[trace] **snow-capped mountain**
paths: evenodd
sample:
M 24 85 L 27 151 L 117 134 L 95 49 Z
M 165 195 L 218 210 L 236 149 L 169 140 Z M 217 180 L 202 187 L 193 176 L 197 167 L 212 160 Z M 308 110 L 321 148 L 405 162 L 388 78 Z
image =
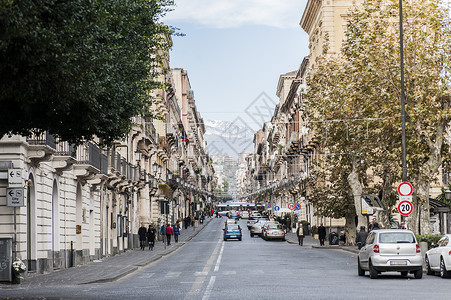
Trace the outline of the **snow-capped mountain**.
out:
M 216 154 L 221 154 L 237 158 L 239 153 L 250 151 L 253 151 L 253 143 L 254 131 L 240 118 L 236 118 L 233 122 L 227 121 L 209 120 L 205 120 L 204 123 L 206 131 L 205 136 L 207 143 L 207 152 L 213 155 Z

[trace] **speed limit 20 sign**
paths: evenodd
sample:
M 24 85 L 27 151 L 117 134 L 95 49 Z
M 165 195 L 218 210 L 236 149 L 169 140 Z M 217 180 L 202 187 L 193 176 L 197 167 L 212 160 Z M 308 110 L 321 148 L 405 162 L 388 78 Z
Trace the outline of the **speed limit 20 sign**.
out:
M 398 206 L 398 210 L 401 215 L 407 216 L 411 214 L 413 209 L 413 204 L 409 201 L 401 201 Z

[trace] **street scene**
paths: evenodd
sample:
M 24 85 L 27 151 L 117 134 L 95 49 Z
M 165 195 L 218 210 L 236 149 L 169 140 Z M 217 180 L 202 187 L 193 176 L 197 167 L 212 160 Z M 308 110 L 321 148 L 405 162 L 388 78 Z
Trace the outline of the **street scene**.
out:
M 244 219 L 237 222 L 243 228 L 243 240 L 223 241 L 224 218 L 213 218 L 199 233 L 182 247 L 153 262 L 147 259 L 156 255 L 149 250 L 143 251 L 137 250 L 120 261 L 125 265 L 136 267 L 134 271 L 119 278 L 109 280 L 102 264 L 106 264 L 105 269 L 109 269 L 110 265 L 108 259 L 85 271 L 86 275 L 76 270 L 61 271 L 64 277 L 55 273 L 32 278 L 20 286 L 2 286 L 0 297 L 9 299 L 23 298 L 46 299 L 122 299 L 126 298 L 159 299 L 277 299 L 284 297 L 306 299 L 361 299 L 367 295 L 376 295 L 383 299 L 419 299 L 423 298 L 444 299 L 449 298 L 448 281 L 435 276 L 429 276 L 421 280 L 415 280 L 412 275 L 404 279 L 394 272 L 382 275 L 378 281 L 372 281 L 368 276 L 360 277 L 356 273 L 357 256 L 355 249 L 319 248 L 319 243 L 312 238 L 306 239 L 302 247 L 298 245 L 294 235 L 285 242 L 278 240 L 266 241 L 258 237 L 251 238 Z
M 0 3 L 0 106 L 3 112 L 0 122 L 0 299 L 357 299 L 376 297 L 383 299 L 450 299 L 449 286 L 451 275 L 451 0 L 249 0 L 163 0 L 53 1 L 11 0 Z

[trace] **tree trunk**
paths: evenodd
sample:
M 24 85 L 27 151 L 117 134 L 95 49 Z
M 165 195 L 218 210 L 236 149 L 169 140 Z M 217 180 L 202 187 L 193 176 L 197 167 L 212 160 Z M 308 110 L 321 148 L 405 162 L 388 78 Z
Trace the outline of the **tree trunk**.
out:
M 382 197 L 381 201 L 384 206 L 384 210 L 379 212 L 378 217 L 379 221 L 378 219 L 379 227 L 382 228 L 391 228 L 390 212 L 389 212 L 391 208 L 389 205 L 389 199 L 392 192 L 393 181 L 394 177 L 392 173 L 389 173 L 384 175 L 384 179 L 382 189 Z
M 351 188 L 354 200 L 355 211 L 357 216 L 358 216 L 358 227 L 363 226 L 367 227 L 368 225 L 365 217 L 361 214 L 362 210 L 361 204 L 362 188 L 356 166 L 356 160 L 354 159 L 351 172 L 348 176 L 348 182 Z
M 357 231 L 356 229 L 355 220 L 356 214 L 352 212 L 353 213 L 348 214 L 345 216 L 346 222 L 345 227 L 346 245 L 355 245 L 356 235 Z

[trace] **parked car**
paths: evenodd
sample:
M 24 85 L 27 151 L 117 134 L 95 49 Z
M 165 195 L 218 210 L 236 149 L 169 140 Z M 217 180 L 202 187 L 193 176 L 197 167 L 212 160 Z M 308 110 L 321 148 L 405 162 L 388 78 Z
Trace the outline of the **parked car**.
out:
M 439 271 L 442 278 L 451 278 L 451 234 L 446 234 L 440 238 L 440 239 L 434 247 L 426 252 L 425 259 L 427 275 L 432 275 Z
M 268 220 L 269 219 L 259 219 L 258 222 L 254 223 L 250 228 L 250 236 L 253 237 L 255 235 L 261 236 L 262 228 L 264 225 Z
M 400 271 L 402 276 L 407 276 L 409 272 L 414 274 L 415 279 L 421 279 L 423 273 L 422 269 L 423 259 L 420 248 L 412 231 L 396 229 L 372 230 L 368 236 L 365 243 L 358 254 L 358 275 L 363 277 L 368 270 L 371 279 L 377 278 L 379 273 L 387 271 Z
M 247 211 L 241 211 L 240 213 L 240 217 L 244 219 L 248 219 L 249 217 L 249 212 Z
M 263 215 L 259 212 L 255 211 L 253 211 L 250 216 L 254 218 L 261 218 L 262 216 Z
M 241 241 L 242 239 L 242 232 L 241 227 L 237 224 L 227 224 L 225 228 L 224 229 L 224 234 L 223 238 L 225 242 L 226 241 L 229 239 L 237 239 Z
M 262 229 L 261 237 L 266 240 L 273 239 L 280 239 L 284 241 L 285 239 L 285 233 L 282 227 L 282 225 L 277 222 L 266 222 Z

